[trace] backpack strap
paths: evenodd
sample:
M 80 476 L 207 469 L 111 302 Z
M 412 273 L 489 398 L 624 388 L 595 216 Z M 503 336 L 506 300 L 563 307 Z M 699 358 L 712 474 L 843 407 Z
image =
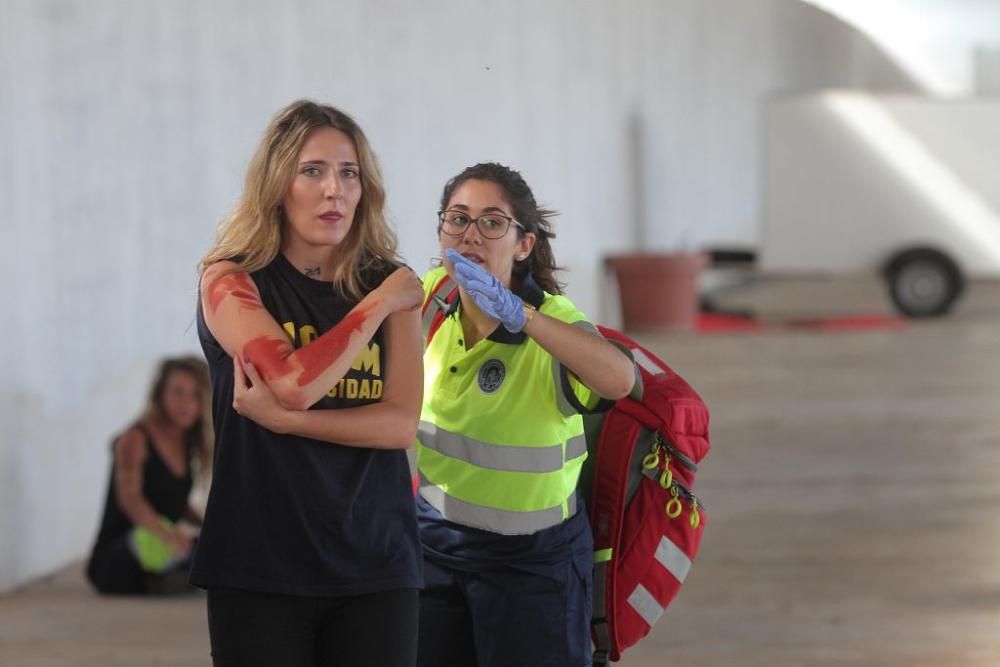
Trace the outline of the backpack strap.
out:
M 599 414 L 607 411 L 615 405 L 616 401 L 601 397 L 594 406 L 589 408 L 581 403 L 572 388 L 569 377 L 569 370 L 563 366 L 560 372 L 560 378 L 562 393 L 568 404 L 578 413 L 584 415 L 595 414 Z
M 609 410 L 615 405 L 616 401 L 609 399 L 601 398 L 595 406 L 588 408 L 581 403 L 573 391 L 570 382 L 568 369 L 562 366 L 560 379 L 562 391 L 566 400 L 575 411 L 583 415 L 591 415 L 603 413 Z M 610 343 L 622 351 L 633 363 L 635 376 L 635 380 L 632 391 L 626 396 L 640 402 L 643 394 L 643 386 L 642 375 L 631 351 L 622 343 L 613 339 L 606 339 Z M 598 329 L 597 334 L 602 335 Z
M 611 554 L 609 549 L 606 553 L 596 552 L 593 579 L 591 631 L 594 642 L 594 650 L 592 656 L 592 667 L 608 667 L 610 656 L 610 637 L 608 620 L 606 614 L 606 596 L 607 592 L 606 575 L 608 564 Z

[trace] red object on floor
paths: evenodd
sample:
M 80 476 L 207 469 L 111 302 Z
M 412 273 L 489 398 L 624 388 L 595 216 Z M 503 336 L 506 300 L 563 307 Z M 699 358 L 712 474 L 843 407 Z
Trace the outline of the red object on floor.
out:
M 882 315 L 856 315 L 854 316 L 845 316 L 791 321 L 786 325 L 801 328 L 813 328 L 823 331 L 853 331 L 886 328 L 905 328 L 909 322 L 906 318 Z
M 761 330 L 762 324 L 750 316 L 701 312 L 696 321 L 696 331 L 705 333 L 751 331 Z

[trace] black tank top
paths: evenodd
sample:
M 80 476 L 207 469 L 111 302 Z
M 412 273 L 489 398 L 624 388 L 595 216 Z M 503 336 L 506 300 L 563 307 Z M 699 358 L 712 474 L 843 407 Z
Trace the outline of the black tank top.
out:
M 233 411 L 233 362 L 206 326 L 200 305 L 197 310 L 198 333 L 210 369 L 216 442 L 213 481 L 191 575 L 192 584 L 203 587 L 219 586 L 303 596 L 352 595 L 421 585 L 421 564 L 411 480 L 405 452 L 336 445 L 291 435 L 275 434 Z M 251 274 L 266 308 L 298 348 L 335 326 L 357 303 L 336 295 L 332 283 L 313 280 L 300 273 L 280 254 L 269 266 Z M 376 403 L 382 396 L 387 357 L 381 327 L 349 371 L 313 409 L 342 409 Z M 369 289 L 378 286 L 391 270 L 389 266 L 362 276 Z
M 166 464 L 153 444 L 152 436 L 143 424 L 137 422 L 134 426 L 143 433 L 148 454 L 143 467 L 142 494 L 157 513 L 174 522 L 180 519 L 185 511 L 192 484 L 192 478 L 189 464 L 187 473 L 178 478 Z M 114 461 L 114 444 L 112 444 L 112 466 L 104 513 L 94 550 L 95 552 L 130 531 L 135 526 L 118 503 L 115 490 L 116 476 Z

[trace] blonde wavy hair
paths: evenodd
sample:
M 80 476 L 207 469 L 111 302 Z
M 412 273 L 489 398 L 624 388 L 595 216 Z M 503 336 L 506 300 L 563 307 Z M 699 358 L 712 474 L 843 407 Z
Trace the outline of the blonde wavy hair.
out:
M 401 265 L 397 250 L 397 238 L 385 216 L 385 193 L 378 161 L 362 130 L 352 118 L 336 108 L 307 100 L 297 100 L 273 117 L 248 167 L 243 191 L 235 210 L 219 225 L 215 246 L 200 260 L 199 273 L 218 261 L 232 260 L 248 273 L 264 268 L 276 258 L 285 239 L 287 224 L 282 205 L 295 174 L 299 156 L 306 141 L 318 129 L 331 128 L 344 132 L 353 142 L 359 161 L 362 192 L 351 228 L 338 250 L 339 261 L 333 277 L 334 288 L 343 296 L 359 301 L 373 286 L 362 283 L 362 275 L 367 269 Z

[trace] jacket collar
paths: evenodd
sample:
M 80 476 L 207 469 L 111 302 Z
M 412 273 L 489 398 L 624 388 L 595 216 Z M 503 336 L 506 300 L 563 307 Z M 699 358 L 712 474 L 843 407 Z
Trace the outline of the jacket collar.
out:
M 540 310 L 546 294 L 535 281 L 532 274 L 527 274 L 523 280 L 520 288 L 514 293 L 528 304 Z M 502 323 L 486 338 L 493 342 L 507 344 L 520 344 L 528 337 L 523 331 L 514 333 L 507 330 Z M 456 298 L 442 310 L 446 316 L 451 317 L 457 313 L 460 303 L 460 298 Z

